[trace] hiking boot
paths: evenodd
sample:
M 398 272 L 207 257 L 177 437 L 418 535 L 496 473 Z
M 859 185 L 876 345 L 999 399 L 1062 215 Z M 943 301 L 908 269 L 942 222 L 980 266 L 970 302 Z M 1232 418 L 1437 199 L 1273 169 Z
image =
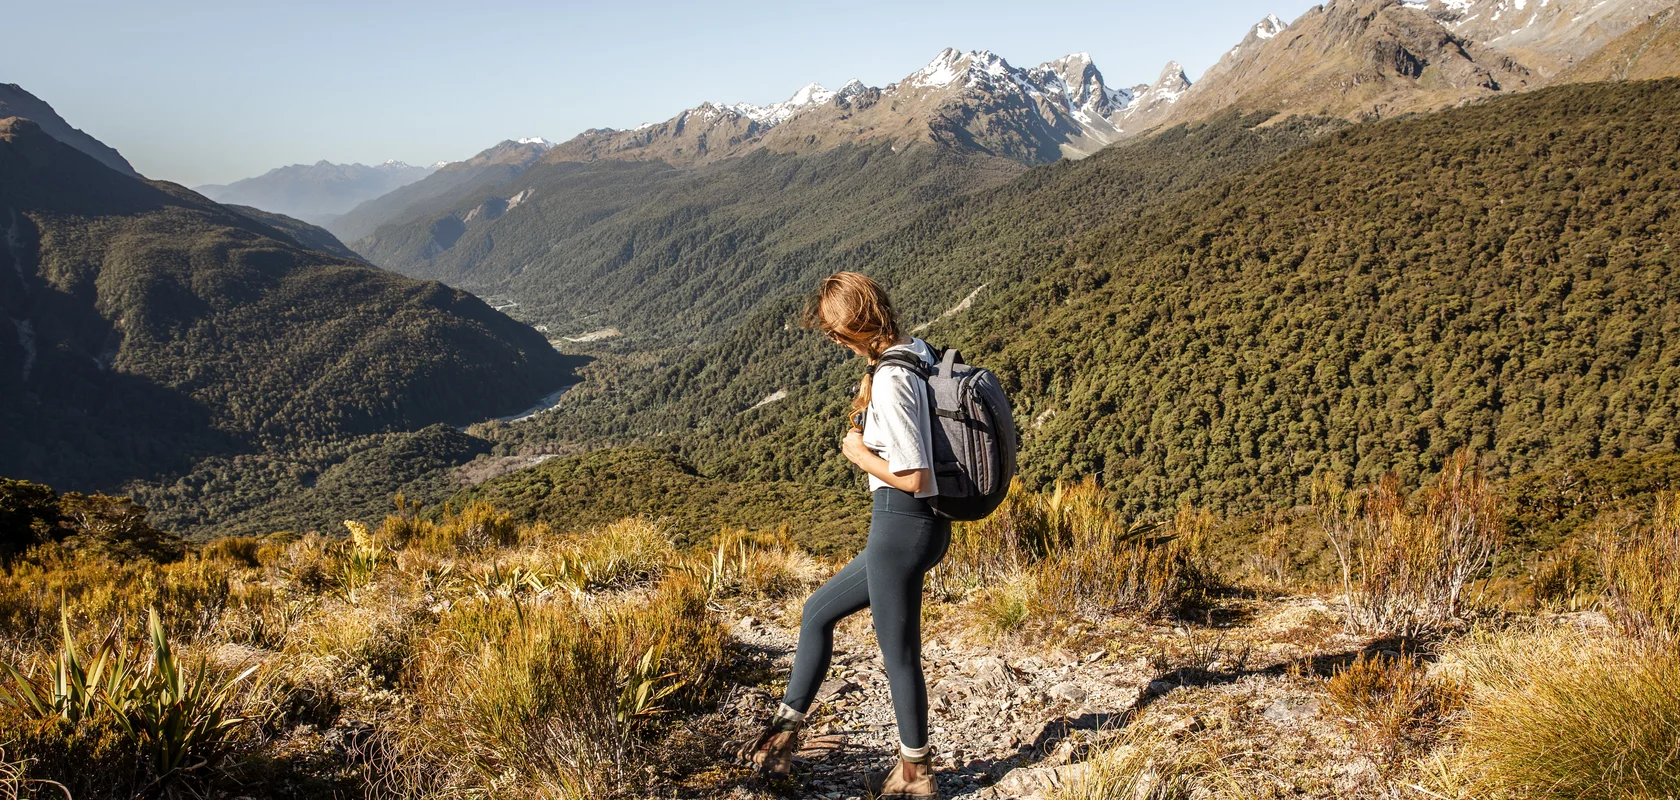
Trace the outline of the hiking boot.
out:
M 939 794 L 934 777 L 933 756 L 931 752 L 922 758 L 912 759 L 901 756 L 894 768 L 887 772 L 879 772 L 868 775 L 865 782 L 869 795 L 877 800 L 938 800 Z
M 756 738 L 743 745 L 736 755 L 741 761 L 753 765 L 762 774 L 769 776 L 787 776 L 791 771 L 793 756 L 798 747 L 799 734 L 804 726 L 802 722 L 797 722 L 776 716 Z

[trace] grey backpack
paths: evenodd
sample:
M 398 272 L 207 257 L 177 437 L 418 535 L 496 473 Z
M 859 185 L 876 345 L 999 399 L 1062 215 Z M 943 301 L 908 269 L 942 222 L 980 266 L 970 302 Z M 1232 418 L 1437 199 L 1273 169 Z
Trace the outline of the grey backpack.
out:
M 940 352 L 941 362 L 932 369 L 911 352 L 899 351 L 885 353 L 874 367 L 889 364 L 901 366 L 923 378 L 928 388 L 932 415 L 933 472 L 939 494 L 927 499 L 935 514 L 953 520 L 970 521 L 982 519 L 994 511 L 1005 497 L 1016 471 L 1017 438 L 1010 402 L 994 372 L 965 364 L 955 348 Z

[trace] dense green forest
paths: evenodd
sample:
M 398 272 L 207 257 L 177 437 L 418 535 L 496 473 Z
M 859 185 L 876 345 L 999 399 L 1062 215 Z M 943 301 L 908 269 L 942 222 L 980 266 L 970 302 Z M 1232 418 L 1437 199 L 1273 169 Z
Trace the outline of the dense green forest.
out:
M 768 531 L 786 527 L 804 548 L 826 554 L 849 553 L 861 548 L 868 525 L 868 496 L 860 479 L 854 486 L 835 487 L 780 481 L 725 481 L 701 475 L 690 465 L 670 453 L 638 448 L 625 448 L 551 459 L 538 465 L 464 490 L 447 501 L 456 511 L 476 501 L 486 501 L 526 522 L 543 522 L 562 531 L 585 531 L 636 514 L 662 521 L 680 547 L 707 541 L 725 527 Z
M 656 348 L 710 341 L 759 307 L 763 299 L 820 277 L 832 255 L 899 227 L 904 218 L 972 191 L 993 186 L 1019 174 L 1025 167 L 1006 159 L 928 145 L 897 151 L 885 143 L 797 155 L 761 150 L 691 170 L 680 170 L 660 162 L 595 161 L 538 164 L 509 183 L 469 196 L 447 213 L 424 215 L 355 243 L 359 251 L 381 266 L 519 303 L 513 314 L 563 335 L 616 326 L 625 335 L 618 347 Z
M 1680 83 L 1659 82 L 1564 86 L 1433 114 L 1357 126 L 1284 147 L 1261 148 L 1273 127 L 1187 130 L 1030 173 L 1013 184 L 908 223 L 901 238 L 862 246 L 827 265 L 861 269 L 888 279 L 909 319 L 926 321 L 985 283 L 970 309 L 935 323 L 926 335 L 1000 371 L 1013 392 L 1024 431 L 1023 467 L 1030 483 L 1095 474 L 1133 511 L 1160 511 L 1188 501 L 1232 511 L 1304 501 L 1307 478 L 1323 469 L 1360 482 L 1393 471 L 1414 482 L 1461 446 L 1483 452 L 1495 474 L 1513 474 L 1622 454 L 1674 451 L 1680 350 L 1672 207 L 1680 196 Z M 774 300 L 715 346 L 602 360 L 546 423 L 479 431 L 506 446 L 540 437 L 600 442 L 671 441 L 703 472 L 727 479 L 851 480 L 835 449 L 848 386 L 862 370 L 796 327 L 797 297 Z M 1115 179 L 1150 166 L 1149 149 L 1201 134 L 1255 152 L 1170 191 L 1124 199 L 1137 183 Z M 751 407 L 780 389 L 787 399 Z M 942 235 L 916 235 L 921 224 Z
M 144 181 L 119 174 L 44 134 L 27 119 L 0 120 L 0 309 L 8 318 L 0 349 L 0 474 L 78 490 L 111 490 L 133 480 L 169 482 L 209 458 L 304 450 L 351 437 L 415 429 L 439 422 L 460 424 L 518 410 L 567 381 L 582 359 L 559 355 L 539 333 L 500 314 L 469 294 L 429 281 L 417 281 L 300 246 L 295 236 L 172 184 Z M 240 491 L 273 492 L 259 482 Z

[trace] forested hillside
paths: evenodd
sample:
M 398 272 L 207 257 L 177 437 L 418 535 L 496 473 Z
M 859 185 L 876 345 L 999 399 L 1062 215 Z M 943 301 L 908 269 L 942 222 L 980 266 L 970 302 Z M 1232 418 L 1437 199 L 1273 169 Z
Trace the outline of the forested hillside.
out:
M 1390 470 L 1415 480 L 1460 446 L 1486 452 L 1496 473 L 1526 471 L 1605 456 L 1674 449 L 1680 289 L 1672 248 L 1677 223 L 1664 211 L 1680 199 L 1680 83 L 1660 82 L 1564 86 L 1435 114 L 1353 127 L 1303 147 L 1275 130 L 1193 129 L 1036 172 L 1009 186 L 910 222 L 896 247 L 872 243 L 822 265 L 860 269 L 888 278 L 911 320 L 926 321 L 982 285 L 971 306 L 926 332 L 1004 374 L 1025 430 L 1023 464 L 1030 483 L 1095 474 L 1134 510 L 1167 509 L 1184 500 L 1239 510 L 1303 500 L 1306 478 L 1322 469 L 1366 481 Z M 835 449 L 848 385 L 861 370 L 797 327 L 790 297 L 699 354 L 605 359 L 565 402 L 564 426 L 485 432 L 510 441 L 529 436 L 678 442 L 703 471 L 731 477 L 848 479 Z M 1220 137 L 1201 173 L 1174 162 L 1165 190 L 1129 195 L 1163 148 L 1198 137 Z M 787 399 L 752 408 L 780 389 Z
M 179 475 L 205 457 L 303 448 L 349 436 L 415 429 L 437 422 L 463 423 L 518 410 L 569 379 L 575 360 L 559 355 L 534 331 L 492 310 L 477 298 L 434 282 L 416 281 L 303 247 L 287 234 L 173 184 L 148 182 L 118 173 L 44 134 L 33 122 L 15 118 L 0 121 L 0 221 L 7 235 L 0 256 L 0 307 L 8 317 L 0 351 L 0 474 L 51 482 L 66 489 L 113 488 L 126 481 Z M 258 494 L 272 487 L 246 486 L 241 491 Z
M 691 170 L 677 170 L 661 162 L 561 162 L 536 165 L 514 181 L 470 196 L 446 214 L 419 217 L 404 225 L 386 227 L 356 247 L 381 266 L 519 303 L 517 315 L 565 336 L 613 326 L 644 348 L 707 338 L 736 324 L 767 295 L 818 278 L 830 255 L 898 227 L 904 217 L 973 190 L 991 187 L 1020 173 L 1025 167 L 1006 159 L 922 145 L 898 152 L 885 143 L 796 155 L 761 150 Z

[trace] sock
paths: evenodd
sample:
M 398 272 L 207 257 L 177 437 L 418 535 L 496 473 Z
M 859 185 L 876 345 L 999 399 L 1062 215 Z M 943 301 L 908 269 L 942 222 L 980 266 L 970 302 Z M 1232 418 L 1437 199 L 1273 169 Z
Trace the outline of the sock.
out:
M 783 702 L 775 713 L 775 718 L 786 720 L 793 722 L 803 722 L 807 713 L 797 711 Z
M 907 760 L 918 760 L 925 759 L 931 752 L 931 744 L 925 744 L 919 748 L 912 748 L 901 743 L 901 756 Z

